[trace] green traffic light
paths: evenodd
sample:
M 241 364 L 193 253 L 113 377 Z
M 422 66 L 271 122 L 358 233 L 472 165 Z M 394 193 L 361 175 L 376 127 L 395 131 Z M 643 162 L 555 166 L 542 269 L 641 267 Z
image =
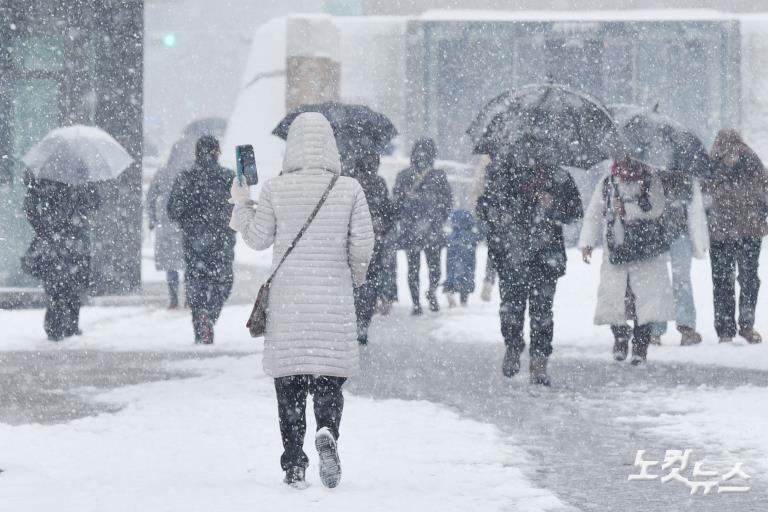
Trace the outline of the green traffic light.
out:
M 163 40 L 163 44 L 167 47 L 170 48 L 176 45 L 176 37 L 174 33 L 168 33 L 164 36 Z

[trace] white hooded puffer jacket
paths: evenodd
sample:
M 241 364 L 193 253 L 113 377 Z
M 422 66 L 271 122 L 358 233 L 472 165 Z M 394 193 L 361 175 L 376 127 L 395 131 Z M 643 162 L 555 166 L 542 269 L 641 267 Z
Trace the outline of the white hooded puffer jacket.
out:
M 270 294 L 263 363 L 265 372 L 272 377 L 307 374 L 348 377 L 359 371 L 359 360 L 353 287 L 364 282 L 374 245 L 374 234 L 370 214 L 363 190 L 356 179 L 341 177 L 309 228 L 274 278 Z M 230 226 L 241 234 L 248 246 L 262 251 L 274 243 L 273 265 L 277 264 L 322 196 L 333 176 L 341 171 L 340 158 L 330 123 L 319 113 L 306 113 L 297 117 L 289 130 L 282 174 L 264 183 L 256 208 L 247 202 L 235 206 Z

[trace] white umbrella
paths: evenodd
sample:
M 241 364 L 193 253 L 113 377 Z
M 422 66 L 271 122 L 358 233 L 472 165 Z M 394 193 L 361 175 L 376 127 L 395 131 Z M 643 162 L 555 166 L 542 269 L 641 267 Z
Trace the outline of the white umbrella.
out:
M 79 185 L 89 182 L 110 180 L 116 178 L 134 161 L 127 152 L 113 137 L 98 127 L 77 125 L 53 129 L 25 155 L 22 160 L 31 169 L 37 178 L 61 182 L 73 185 Z

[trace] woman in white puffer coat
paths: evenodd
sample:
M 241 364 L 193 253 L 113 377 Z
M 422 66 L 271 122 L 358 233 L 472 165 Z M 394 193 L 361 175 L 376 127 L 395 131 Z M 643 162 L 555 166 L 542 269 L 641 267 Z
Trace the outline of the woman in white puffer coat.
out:
M 341 385 L 360 368 L 353 289 L 364 282 L 374 245 L 374 232 L 364 192 L 356 180 L 346 177 L 339 177 L 322 208 L 274 278 L 270 292 L 265 339 L 263 363 L 265 372 L 275 379 L 284 452 L 280 463 L 286 474 L 285 483 L 298 488 L 306 487 L 304 475 L 309 460 L 302 449 L 306 425 L 305 412 L 307 393 L 313 394 L 317 426 L 316 443 L 320 456 L 320 476 L 325 486 L 336 487 L 341 475 L 336 443 L 343 405 Z M 230 226 L 241 234 L 246 243 L 255 250 L 263 250 L 274 244 L 273 263 L 277 264 L 341 168 L 339 154 L 330 124 L 320 113 L 306 113 L 297 117 L 289 129 L 282 173 L 264 184 L 257 205 L 250 201 L 247 188 L 239 186 L 237 179 L 233 182 L 232 197 L 235 205 Z
M 604 244 L 596 311 L 594 321 L 595 325 L 611 325 L 615 340 L 614 358 L 620 361 L 626 359 L 630 337 L 632 337 L 632 365 L 639 365 L 645 361 L 653 323 L 675 319 L 675 306 L 667 262 L 669 258 L 668 251 L 646 259 L 618 264 L 611 263 L 608 244 Z M 660 219 L 665 207 L 664 191 L 660 180 L 654 176 L 639 162 L 626 160 L 613 163 L 611 175 L 600 181 L 584 217 L 579 243 L 585 263 L 589 263 L 592 251 L 609 232 L 619 246 L 624 238 L 624 225 L 635 221 Z M 627 324 L 627 320 L 635 320 L 634 332 Z

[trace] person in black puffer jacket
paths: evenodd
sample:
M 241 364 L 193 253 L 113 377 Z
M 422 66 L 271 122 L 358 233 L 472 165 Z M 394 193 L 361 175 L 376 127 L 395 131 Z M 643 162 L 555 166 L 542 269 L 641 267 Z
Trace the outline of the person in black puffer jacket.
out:
M 183 234 L 184 259 L 187 296 L 192 312 L 195 343 L 213 344 L 213 328 L 232 289 L 235 234 L 229 227 L 233 206 L 229 202 L 231 183 L 234 177 L 234 172 L 219 165 L 218 160 L 220 153 L 218 140 L 212 136 L 202 136 L 196 144 L 196 160 L 193 167 L 180 173 L 174 183 L 167 205 L 169 219 L 179 225 Z

